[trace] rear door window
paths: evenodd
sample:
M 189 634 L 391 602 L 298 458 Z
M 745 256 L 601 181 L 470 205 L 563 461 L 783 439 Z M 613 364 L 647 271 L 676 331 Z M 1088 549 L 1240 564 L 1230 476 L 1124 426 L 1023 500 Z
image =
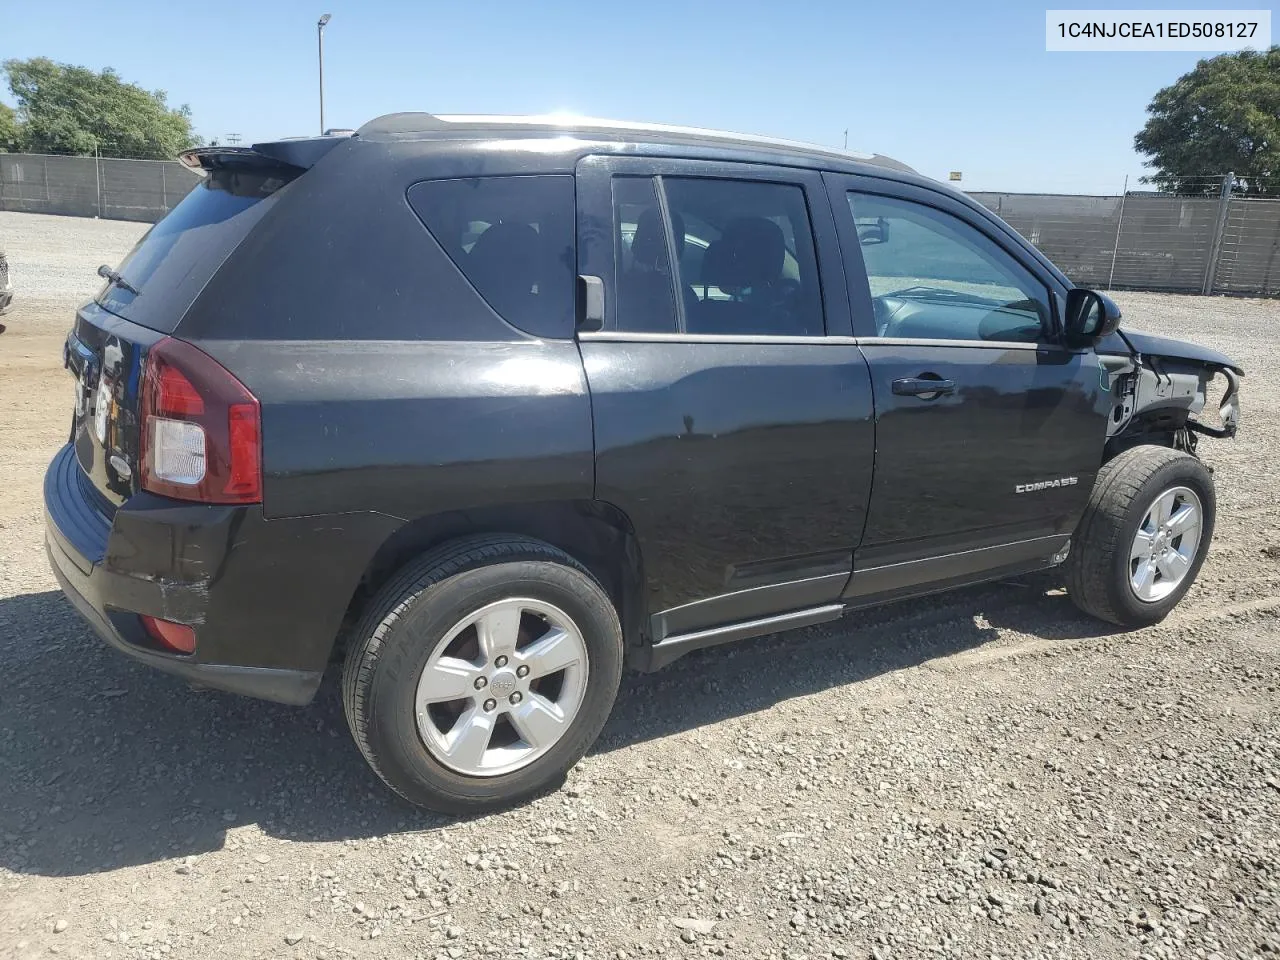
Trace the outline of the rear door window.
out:
M 408 202 L 440 245 L 492 309 L 511 324 L 539 337 L 570 338 L 574 331 L 576 266 L 573 177 L 566 175 L 500 176 L 418 182 L 408 190 Z
M 726 179 L 662 177 L 674 234 L 679 235 L 678 261 L 687 333 L 703 334 L 786 336 L 822 336 L 826 332 L 814 242 L 803 188 L 792 184 Z

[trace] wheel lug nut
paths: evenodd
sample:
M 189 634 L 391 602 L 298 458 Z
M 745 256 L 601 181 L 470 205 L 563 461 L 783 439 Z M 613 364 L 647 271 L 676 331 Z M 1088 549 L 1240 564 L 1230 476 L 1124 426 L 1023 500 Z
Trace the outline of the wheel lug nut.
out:
M 495 709 L 497 705 L 496 700 L 492 699 L 488 699 L 484 702 L 483 707 L 486 712 L 491 712 Z
M 509 659 L 504 655 L 496 658 L 495 665 L 500 668 L 505 667 Z
M 475 679 L 474 683 L 475 689 L 483 689 L 487 685 L 488 681 L 486 677 L 480 676 Z
M 517 691 L 518 692 L 513 692 L 510 696 L 510 703 L 514 705 L 520 703 L 522 699 L 521 693 Z
M 527 676 L 530 671 L 528 665 L 522 665 L 518 667 L 516 672 L 518 677 L 522 678 Z

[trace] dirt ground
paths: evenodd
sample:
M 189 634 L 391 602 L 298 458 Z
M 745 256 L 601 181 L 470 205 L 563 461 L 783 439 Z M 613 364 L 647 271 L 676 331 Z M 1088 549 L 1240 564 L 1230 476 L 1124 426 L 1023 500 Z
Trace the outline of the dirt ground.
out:
M 98 642 L 57 591 L 42 550 L 41 474 L 68 429 L 72 390 L 59 353 L 75 304 L 96 290 L 95 265 L 120 260 L 143 226 L 0 212 L 18 296 L 0 339 L 0 835 L 0 957 L 600 958 L 729 956 L 786 958 L 1252 958 L 1280 954 L 1280 375 L 1275 366 L 1280 303 L 1142 294 L 1117 294 L 1130 327 L 1197 340 L 1235 356 L 1246 366 L 1240 439 L 1201 444 L 1219 482 L 1218 532 L 1198 583 L 1170 619 L 1150 629 L 1125 634 L 1078 614 L 1050 576 L 998 584 L 852 616 L 835 624 L 696 654 L 655 675 L 626 677 L 612 721 L 564 790 L 505 814 L 460 820 L 417 813 L 378 785 L 348 738 L 334 683 L 301 710 L 203 692 L 130 663 Z

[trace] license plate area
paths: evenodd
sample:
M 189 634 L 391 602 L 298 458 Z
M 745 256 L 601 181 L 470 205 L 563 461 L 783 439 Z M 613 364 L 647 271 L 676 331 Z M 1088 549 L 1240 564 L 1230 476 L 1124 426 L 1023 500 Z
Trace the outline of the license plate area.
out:
M 79 427 L 88 411 L 91 383 L 96 364 L 92 350 L 73 333 L 69 334 L 64 349 L 64 364 L 73 378 L 73 393 L 74 397 L 71 436 L 74 440 Z
M 91 304 L 80 309 L 74 328 L 64 343 L 64 363 L 72 379 L 73 404 L 70 440 L 83 476 L 81 486 L 103 500 L 100 506 L 109 506 L 108 515 L 137 492 L 137 465 L 141 459 L 140 426 L 141 404 L 140 399 L 147 348 L 161 337 L 155 332 L 135 326 Z
M 99 377 L 99 381 L 93 404 L 93 424 L 94 434 L 100 446 L 107 450 L 107 433 L 112 411 L 111 409 L 113 401 L 110 382 L 104 374 Z

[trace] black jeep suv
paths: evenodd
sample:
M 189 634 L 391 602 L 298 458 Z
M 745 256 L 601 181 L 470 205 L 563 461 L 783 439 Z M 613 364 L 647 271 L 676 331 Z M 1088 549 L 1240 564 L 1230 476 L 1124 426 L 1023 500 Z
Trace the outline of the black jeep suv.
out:
M 64 355 L 75 382 L 75 418 L 45 477 L 48 555 L 68 597 L 108 642 L 134 658 L 204 685 L 299 705 L 311 700 L 332 657 L 344 655 L 342 694 L 353 737 L 378 776 L 408 800 L 443 810 L 473 810 L 510 803 L 556 783 L 593 742 L 611 709 L 624 663 L 653 670 L 696 648 L 834 619 L 861 607 L 1063 563 L 1070 593 L 1085 610 L 1122 626 L 1152 623 L 1167 614 L 1193 582 L 1211 539 L 1216 509 L 1211 475 L 1194 455 L 1198 436 L 1234 433 L 1238 368 L 1228 357 L 1192 345 L 1116 330 L 1120 315 L 1106 296 L 1076 288 L 1035 249 L 975 202 L 888 159 L 705 131 L 595 121 L 397 114 L 370 122 L 354 135 L 193 150 L 183 157 L 204 179 L 133 251 L 76 319 Z M 1221 427 L 1198 422 L 1209 380 L 1226 377 Z

